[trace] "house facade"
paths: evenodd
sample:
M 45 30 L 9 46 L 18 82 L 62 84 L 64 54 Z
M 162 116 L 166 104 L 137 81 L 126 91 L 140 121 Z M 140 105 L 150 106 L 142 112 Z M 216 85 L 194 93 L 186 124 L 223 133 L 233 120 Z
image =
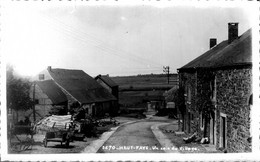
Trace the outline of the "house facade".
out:
M 50 67 L 40 73 L 36 79 L 40 82 L 47 80 L 53 80 L 55 83 L 61 90 L 65 95 L 68 101 L 67 104 L 67 108 L 68 112 L 72 112 L 78 108 L 82 108 L 85 110 L 86 114 L 90 115 L 94 117 L 100 117 L 106 114 L 112 114 L 116 103 L 116 99 L 113 95 L 109 93 L 109 91 L 100 85 L 97 81 L 81 70 L 61 69 L 54 69 Z
M 216 41 L 210 41 L 210 50 L 190 62 L 178 70 L 179 76 L 179 86 L 184 89 L 185 105 L 185 113 L 182 128 L 185 132 L 190 133 L 196 132 L 202 137 L 208 137 L 211 144 L 215 145 L 216 149 L 224 149 L 228 152 L 251 152 L 251 146 L 250 139 L 252 135 L 250 128 L 251 119 L 250 110 L 250 105 L 249 101 L 252 94 L 252 39 L 251 28 L 240 36 L 238 36 L 238 23 L 228 23 L 228 39 L 216 45 Z
M 38 121 L 44 117 L 50 115 L 51 110 L 58 107 L 67 110 L 68 101 L 66 96 L 62 91 L 55 83 L 53 80 L 46 80 L 44 81 L 38 81 L 34 82 L 33 86 L 31 87 L 30 96 L 35 102 L 35 116 L 34 118 L 33 110 L 31 109 L 27 111 L 20 111 L 19 114 L 20 119 L 18 120 L 24 120 L 25 117 L 29 117 L 29 118 L 31 122 L 35 120 Z

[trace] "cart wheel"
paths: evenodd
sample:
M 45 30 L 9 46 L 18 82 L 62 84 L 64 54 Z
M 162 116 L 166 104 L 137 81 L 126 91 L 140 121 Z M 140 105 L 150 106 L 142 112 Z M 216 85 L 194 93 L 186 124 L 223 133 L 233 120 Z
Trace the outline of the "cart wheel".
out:
M 47 147 L 47 143 L 48 143 L 46 139 L 43 140 L 44 146 L 45 147 Z
M 69 147 L 70 140 L 68 139 L 65 144 L 67 148 L 68 147 Z

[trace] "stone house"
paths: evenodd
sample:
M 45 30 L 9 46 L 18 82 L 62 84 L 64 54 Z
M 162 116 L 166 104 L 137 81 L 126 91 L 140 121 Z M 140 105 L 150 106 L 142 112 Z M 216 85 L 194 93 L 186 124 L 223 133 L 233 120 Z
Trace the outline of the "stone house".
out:
M 99 84 L 95 79 L 91 77 L 82 70 L 58 69 L 54 69 L 49 66 L 47 69 L 39 73 L 37 80 L 41 81 L 48 80 L 53 80 L 59 87 L 66 96 L 68 100 L 67 107 L 69 112 L 73 112 L 73 108 L 83 108 L 86 112 L 86 113 L 95 117 L 101 117 L 107 114 L 113 114 L 115 107 L 117 99 L 106 89 Z
M 196 132 L 202 137 L 208 137 L 211 144 L 215 146 L 218 149 L 224 149 L 230 152 L 247 152 L 251 151 L 251 146 L 250 139 L 252 135 L 250 127 L 251 120 L 250 109 L 250 98 L 252 98 L 252 33 L 250 29 L 238 37 L 238 23 L 228 23 L 228 39 L 216 45 L 216 39 L 210 39 L 210 50 L 201 55 L 178 70 L 179 78 L 179 86 L 183 88 L 185 92 L 185 115 L 183 121 L 183 130 L 188 133 Z

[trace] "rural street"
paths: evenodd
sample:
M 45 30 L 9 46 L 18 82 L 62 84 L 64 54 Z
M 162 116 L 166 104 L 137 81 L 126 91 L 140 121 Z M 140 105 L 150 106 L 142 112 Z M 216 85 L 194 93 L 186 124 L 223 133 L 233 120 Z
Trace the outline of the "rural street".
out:
M 153 132 L 159 129 L 156 129 L 156 125 L 168 124 L 171 123 L 161 119 L 162 120 L 150 119 L 144 119 L 133 123 L 124 125 L 118 128 L 104 144 L 99 148 L 98 153 L 159 153 L 168 152 L 162 149 L 165 148 L 160 144 L 164 143 L 160 141 L 167 141 L 167 139 L 161 139 L 165 137 L 159 135 L 156 133 Z M 169 152 L 177 152 L 172 150 Z M 174 146 L 170 145 L 168 146 L 172 147 Z M 157 134 L 157 138 L 155 135 Z M 160 142 L 158 140 L 159 138 Z

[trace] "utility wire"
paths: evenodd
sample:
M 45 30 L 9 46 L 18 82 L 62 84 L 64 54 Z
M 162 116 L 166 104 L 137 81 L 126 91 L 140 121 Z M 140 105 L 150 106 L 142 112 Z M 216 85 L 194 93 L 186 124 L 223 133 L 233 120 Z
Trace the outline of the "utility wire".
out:
M 60 24 L 55 24 L 64 28 L 62 29 L 64 30 L 69 33 L 70 33 L 70 37 L 71 36 L 75 35 L 73 39 L 78 39 L 83 42 L 89 42 L 95 45 L 96 48 L 100 49 L 105 52 L 105 51 L 109 54 L 117 55 L 119 57 L 123 57 L 125 60 L 126 58 L 124 57 L 128 57 L 128 59 L 142 63 L 148 63 L 146 62 L 152 63 L 157 65 L 157 67 L 162 66 L 161 64 L 153 62 L 153 61 L 131 54 L 130 53 L 125 51 L 112 48 L 109 46 L 103 41 L 97 39 L 97 38 L 78 29 L 76 29 L 62 22 L 56 18 L 47 16 L 49 18 Z M 106 44 L 106 45 L 102 47 L 102 44 Z M 120 54 L 117 53 L 121 52 L 120 53 Z M 87 39 L 90 38 L 92 39 Z M 124 56 L 121 55 L 123 54 Z M 76 35 L 76 38 L 75 37 Z M 110 53 L 111 52 L 113 53 Z

